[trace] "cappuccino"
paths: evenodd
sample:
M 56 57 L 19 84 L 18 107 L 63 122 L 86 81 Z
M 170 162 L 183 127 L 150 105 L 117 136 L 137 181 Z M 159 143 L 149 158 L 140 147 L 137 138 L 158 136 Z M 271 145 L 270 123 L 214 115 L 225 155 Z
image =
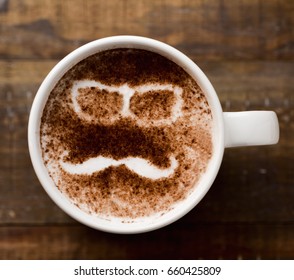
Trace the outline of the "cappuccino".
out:
M 117 218 L 129 220 L 167 212 L 186 197 L 197 186 L 197 182 L 205 172 L 213 153 L 212 134 L 213 119 L 209 104 L 202 90 L 193 78 L 174 62 L 158 54 L 144 50 L 127 48 L 103 51 L 88 57 L 72 67 L 58 82 L 50 94 L 44 109 L 41 121 L 40 139 L 43 159 L 49 173 L 57 188 L 73 203 L 83 211 L 106 219 Z

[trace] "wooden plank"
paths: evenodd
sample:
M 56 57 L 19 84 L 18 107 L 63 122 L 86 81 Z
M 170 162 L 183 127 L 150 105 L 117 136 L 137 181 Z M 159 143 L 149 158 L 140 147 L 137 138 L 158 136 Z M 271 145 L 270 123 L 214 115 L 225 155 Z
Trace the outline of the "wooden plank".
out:
M 212 81 L 220 97 L 224 110 L 229 111 L 263 109 L 277 111 L 280 122 L 281 139 L 278 145 L 266 147 L 237 148 L 226 150 L 223 163 L 216 180 L 208 194 L 200 204 L 184 218 L 188 224 L 192 221 L 205 222 L 293 222 L 294 212 L 293 199 L 294 191 L 293 187 L 294 129 L 294 102 L 292 76 L 293 62 L 211 62 L 199 61 L 200 66 Z M 37 180 L 30 161 L 27 145 L 27 123 L 31 104 L 36 91 L 41 81 L 56 61 L 42 61 L 15 60 L 11 61 L 0 61 L 0 187 L 0 224 L 20 224 L 73 223 L 71 219 L 58 208 L 48 197 Z
M 179 48 L 190 56 L 208 59 L 282 59 L 286 60 L 294 58 L 293 45 L 293 26 L 294 2 L 290 0 L 280 1 L 276 0 L 264 1 L 255 0 L 245 1 L 216 1 L 159 0 L 146 1 L 142 0 L 123 0 L 101 1 L 91 0 L 87 1 L 79 0 L 74 2 L 57 0 L 51 1 L 18 0 L 14 1 L 2 1 L 3 7 L 0 16 L 0 58 L 30 58 L 34 59 L 43 58 L 61 58 L 80 45 L 92 40 L 113 35 L 130 34 L 145 36 L 161 40 Z
M 293 38 L 294 0 L 207 1 L 199 0 L 129 0 L 89 1 L 49 0 L 40 1 L 30 0 L 2 0 L 0 4 L 0 259 L 294 259 L 294 203 L 293 173 L 294 143 L 294 97 L 293 71 L 294 47 Z M 27 123 L 32 101 L 41 82 L 53 66 L 64 56 L 79 46 L 97 38 L 122 34 L 132 34 L 150 37 L 166 42 L 182 51 L 199 64 L 212 82 L 220 98 L 224 111 L 255 110 L 274 110 L 278 114 L 281 132 L 280 144 L 274 146 L 227 149 L 218 175 L 210 191 L 197 207 L 177 222 L 163 229 L 141 235 L 117 235 L 105 233 L 88 228 L 71 219 L 52 202 L 42 188 L 34 173 L 28 153 L 27 140 Z
M 137 235 L 118 235 L 100 232 L 83 226 L 22 226 L 0 227 L 0 259 L 197 259 L 294 259 L 294 225 L 264 225 L 244 224 L 234 225 L 230 224 L 220 225 L 211 225 L 199 224 L 187 225 L 180 222 L 164 229 Z
M 6 60 L 2 59 L 4 60 L 0 60 L 0 84 L 6 87 L 6 91 L 9 91 L 9 87 L 17 86 L 19 90 L 26 91 L 26 95 L 22 95 L 22 98 L 27 98 L 31 101 L 33 93 L 35 93 L 39 85 L 49 72 L 58 62 L 57 60 Z M 30 95 L 32 96 L 25 96 Z

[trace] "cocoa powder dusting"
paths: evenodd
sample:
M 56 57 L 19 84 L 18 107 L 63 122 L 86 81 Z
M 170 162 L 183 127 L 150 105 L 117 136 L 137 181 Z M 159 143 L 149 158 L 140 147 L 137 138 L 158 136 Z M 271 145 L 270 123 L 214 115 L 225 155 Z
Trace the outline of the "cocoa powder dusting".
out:
M 77 101 L 80 105 L 83 112 L 93 116 L 93 118 L 99 120 L 103 118 L 107 118 L 110 116 L 114 116 L 118 115 L 123 103 L 122 96 L 117 92 L 108 92 L 105 90 L 100 90 L 94 87 L 89 88 L 79 89 L 79 95 Z
M 211 134 L 212 124 L 212 115 L 204 94 L 194 80 L 181 68 L 170 60 L 151 52 L 133 49 L 118 49 L 98 53 L 83 60 L 67 72 L 57 84 L 51 93 L 44 110 L 41 122 L 41 144 L 44 160 L 50 174 L 60 191 L 67 195 L 72 202 L 85 211 L 104 217 L 136 218 L 167 211 L 187 196 L 206 169 L 213 151 Z M 101 156 L 117 161 L 129 158 L 139 158 L 144 159 L 161 171 L 171 167 L 171 157 L 175 158 L 178 164 L 172 175 L 158 179 L 152 179 L 138 175 L 125 165 L 109 166 L 102 170 L 88 174 L 73 174 L 62 168 L 61 162 L 79 165 L 88 160 Z M 81 113 L 75 112 L 72 96 L 73 82 L 84 80 L 92 80 L 108 86 L 119 86 L 127 84 L 130 88 L 140 85 L 156 83 L 172 85 L 183 88 L 181 114 L 174 122 L 168 122 L 172 116 L 176 100 L 173 90 L 149 91 L 142 93 L 135 92 L 129 101 L 129 115 L 121 114 L 124 103 L 123 95 L 118 91 L 110 91 L 91 86 L 79 89 L 77 101 Z M 159 126 L 155 123 L 159 120 L 163 120 Z
M 92 125 L 94 124 L 84 125 L 81 123 L 77 122 L 68 133 L 66 136 L 66 144 L 67 148 L 70 152 L 67 158 L 67 160 L 75 163 L 82 162 L 89 158 L 101 155 L 107 157 L 111 157 L 116 160 L 122 159 L 130 156 L 135 157 L 140 157 L 148 159 L 154 164 L 164 168 L 169 164 L 168 156 L 171 149 L 169 143 L 165 141 L 161 141 L 161 134 L 166 141 L 168 139 L 164 135 L 164 130 L 159 128 L 141 128 L 135 125 L 130 121 L 126 119 L 119 122 L 119 124 L 108 126 Z
M 173 92 L 165 90 L 163 91 L 149 91 L 143 94 L 134 93 L 136 94 L 131 98 L 130 103 L 130 108 L 137 117 L 141 118 L 152 118 L 153 120 L 164 119 L 171 117 L 172 111 L 172 107 L 175 103 L 175 97 Z

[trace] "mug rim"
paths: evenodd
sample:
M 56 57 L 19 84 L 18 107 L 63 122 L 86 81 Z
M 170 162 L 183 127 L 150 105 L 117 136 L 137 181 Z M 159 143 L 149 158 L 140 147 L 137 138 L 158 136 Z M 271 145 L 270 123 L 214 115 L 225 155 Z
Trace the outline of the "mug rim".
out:
M 198 204 L 208 191 L 213 183 L 218 172 L 222 161 L 224 150 L 224 128 L 223 113 L 219 99 L 210 81 L 197 64 L 181 52 L 168 44 L 149 38 L 138 36 L 120 35 L 122 36 L 113 36 L 100 39 L 90 42 L 74 50 L 57 63 L 51 70 L 41 84 L 37 92 L 32 105 L 29 118 L 28 129 L 28 141 L 29 151 L 33 167 L 38 178 L 42 186 L 49 196 L 63 211 L 76 220 L 92 228 L 108 232 L 117 233 L 137 233 L 146 232 L 160 228 L 172 223 L 185 215 Z M 51 178 L 43 161 L 40 143 L 40 126 L 42 113 L 48 98 L 52 90 L 56 84 L 65 73 L 76 64 L 87 57 L 101 51 L 117 48 L 135 48 L 147 50 L 160 54 L 173 61 L 184 69 L 198 84 L 205 93 L 207 99 L 211 109 L 214 120 L 213 145 L 214 149 L 212 157 L 206 171 L 201 177 L 193 191 L 183 201 L 184 206 L 177 211 L 171 210 L 156 221 L 121 224 L 107 221 L 104 222 L 99 218 L 84 212 L 68 200 L 58 189 Z

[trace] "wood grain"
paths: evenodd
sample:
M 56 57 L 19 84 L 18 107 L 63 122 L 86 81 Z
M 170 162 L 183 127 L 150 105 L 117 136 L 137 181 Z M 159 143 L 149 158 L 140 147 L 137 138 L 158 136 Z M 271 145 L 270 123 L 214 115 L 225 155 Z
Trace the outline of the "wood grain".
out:
M 145 1 L 139 0 L 86 1 L 82 0 L 72 2 L 68 0 L 56 1 L 14 0 L 16 1 L 3 1 L 4 8 L 0 16 L 0 58 L 30 58 L 34 59 L 43 58 L 61 58 L 75 48 L 91 40 L 113 35 L 130 34 L 150 37 L 164 41 L 178 48 L 194 58 L 199 57 L 209 59 L 293 59 L 293 34 L 294 2 L 290 0 L 280 0 L 262 1 L 258 0 L 242 1 L 228 1 L 216 0 L 212 1 L 162 0 Z
M 0 5 L 0 259 L 249 259 L 294 259 L 294 253 L 294 162 L 294 85 L 293 81 L 294 57 L 294 0 L 250 0 L 246 1 L 200 0 L 108 0 L 41 1 L 31 0 L 1 0 Z M 197 207 L 177 222 L 163 229 L 140 235 L 117 235 L 100 232 L 86 227 L 71 219 L 54 204 L 42 188 L 33 170 L 28 152 L 27 135 L 27 124 L 32 101 L 40 84 L 53 66 L 62 58 L 77 47 L 94 39 L 119 34 L 130 34 L 151 37 L 168 43 L 182 51 L 196 62 L 208 76 L 218 93 L 224 111 L 259 110 L 275 110 L 278 115 L 281 135 L 279 144 L 274 146 L 227 149 L 218 175 L 211 189 Z
M 0 227 L 0 259 L 117 259 L 211 259 L 215 260 L 220 259 L 294 259 L 293 244 L 294 229 L 292 225 L 194 225 L 188 225 L 180 222 L 164 229 L 139 235 L 117 235 L 100 232 L 83 226 L 38 226 L 30 227 L 26 226 Z
M 215 222 L 216 221 L 232 222 L 241 221 L 269 221 L 273 220 L 286 222 L 293 221 L 294 210 L 292 200 L 294 194 L 293 183 L 294 129 L 293 121 L 294 113 L 293 109 L 294 104 L 292 76 L 293 62 L 212 62 L 200 61 L 199 64 L 215 86 L 225 111 L 252 110 L 274 110 L 278 113 L 281 131 L 281 139 L 278 145 L 271 147 L 255 147 L 230 149 L 226 150 L 223 163 L 217 178 L 211 190 L 200 205 L 189 216 L 191 220 Z M 0 87 L 1 91 L 0 104 L 0 113 L 1 117 L 0 128 L 2 133 L 0 149 L 0 176 L 2 184 L 0 191 L 0 223 L 22 223 L 73 222 L 58 209 L 49 199 L 38 182 L 31 165 L 27 147 L 27 126 L 29 110 L 34 96 L 39 84 L 56 61 L 22 61 L 14 60 L 0 63 Z

